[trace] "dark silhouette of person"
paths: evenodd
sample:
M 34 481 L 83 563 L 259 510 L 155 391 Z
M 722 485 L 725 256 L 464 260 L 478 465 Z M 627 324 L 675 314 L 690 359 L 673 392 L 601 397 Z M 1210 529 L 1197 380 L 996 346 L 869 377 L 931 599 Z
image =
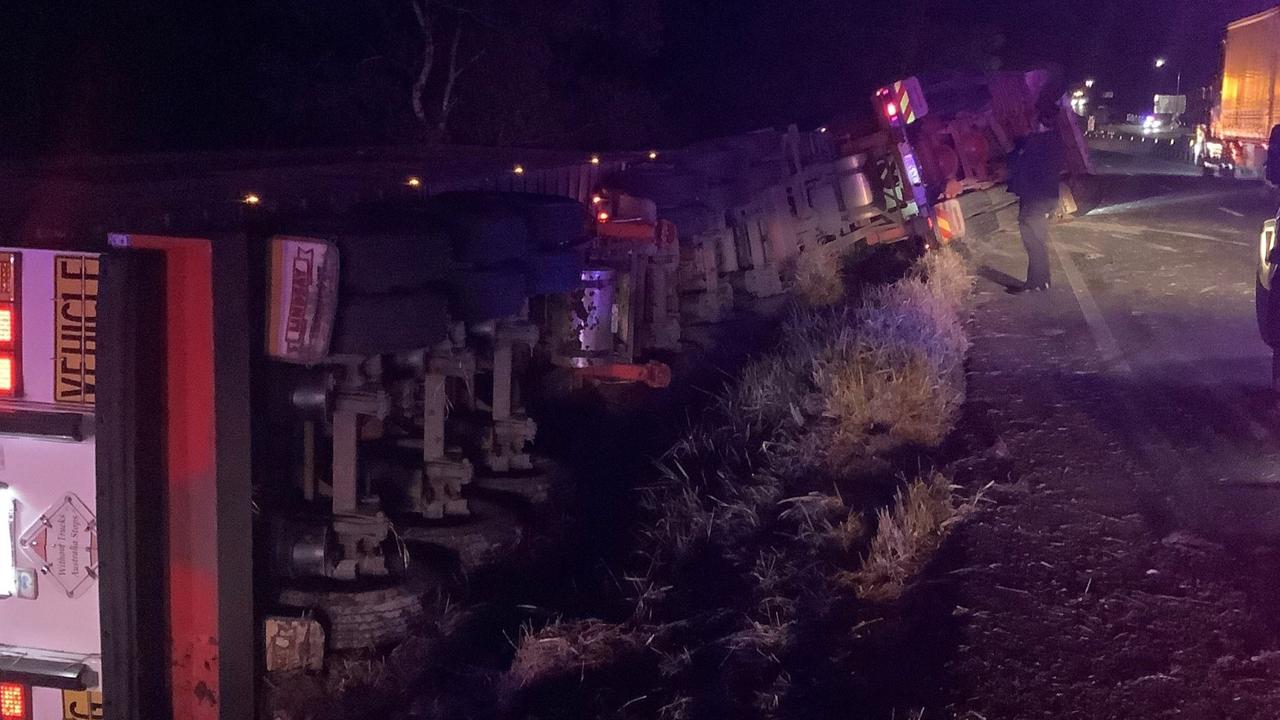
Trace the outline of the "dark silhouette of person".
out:
M 1011 288 L 1011 292 L 1042 291 L 1049 289 L 1051 281 L 1048 251 L 1049 233 L 1049 219 L 1059 203 L 1059 184 L 1064 162 L 1061 138 L 1056 128 L 1058 107 L 1043 106 L 1038 109 L 1035 129 L 1017 142 L 1009 160 L 1008 190 L 1019 197 L 1019 227 L 1022 241 L 1028 256 L 1028 268 L 1026 282 L 1020 287 Z

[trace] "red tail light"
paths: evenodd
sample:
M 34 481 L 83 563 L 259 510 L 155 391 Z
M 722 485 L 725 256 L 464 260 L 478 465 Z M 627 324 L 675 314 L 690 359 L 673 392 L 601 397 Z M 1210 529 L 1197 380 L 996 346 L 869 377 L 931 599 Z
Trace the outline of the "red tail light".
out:
M 16 683 L 6 682 L 0 684 L 0 720 L 30 720 L 30 704 L 29 689 L 24 685 Z
M 21 331 L 19 307 L 20 299 L 20 271 L 19 256 L 13 253 L 0 253 L 0 397 L 19 397 L 21 393 Z
M 895 118 L 898 114 L 898 108 L 895 102 L 889 101 L 885 106 L 885 110 L 887 117 L 891 118 Z
M 13 358 L 0 355 L 0 394 L 12 395 L 15 388 L 14 375 Z

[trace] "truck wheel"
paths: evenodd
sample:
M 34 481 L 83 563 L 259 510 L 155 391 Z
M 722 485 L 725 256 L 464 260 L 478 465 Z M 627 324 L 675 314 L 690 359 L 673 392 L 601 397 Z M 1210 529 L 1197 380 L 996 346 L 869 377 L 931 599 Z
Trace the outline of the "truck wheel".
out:
M 530 256 L 530 273 L 529 292 L 534 295 L 570 292 L 580 286 L 584 260 L 583 253 L 573 250 L 567 251 L 542 251 Z
M 588 234 L 587 216 L 583 205 L 572 199 L 556 196 L 533 195 L 522 198 L 521 209 L 527 216 L 530 240 L 535 247 L 544 249 L 569 247 L 583 240 Z
M 455 309 L 457 318 L 468 321 L 477 321 L 504 318 L 519 312 L 525 300 L 529 296 L 528 279 L 523 269 L 475 269 L 457 275 L 456 283 Z
M 298 589 L 286 589 L 279 594 L 278 601 L 283 605 L 314 611 L 327 629 L 329 651 L 375 649 L 403 641 L 423 619 L 424 611 L 421 598 L 407 586 L 398 584 L 384 589 L 359 591 L 317 591 Z
M 448 297 L 428 291 L 393 295 L 352 295 L 341 300 L 335 324 L 331 349 L 333 353 L 368 355 L 387 353 L 430 347 L 447 336 L 448 322 Z
M 442 233 L 419 232 L 404 236 L 388 235 L 350 236 L 336 238 L 340 253 L 339 269 L 342 293 L 350 294 L 382 294 L 418 290 L 448 278 L 451 270 L 449 261 L 451 250 L 449 238 Z
M 446 551 L 456 559 L 459 569 L 466 573 L 471 573 L 510 557 L 525 538 L 525 527 L 516 510 L 486 499 L 468 498 L 474 515 L 456 522 L 437 523 L 401 523 L 396 526 L 405 541 L 412 544 L 428 544 Z

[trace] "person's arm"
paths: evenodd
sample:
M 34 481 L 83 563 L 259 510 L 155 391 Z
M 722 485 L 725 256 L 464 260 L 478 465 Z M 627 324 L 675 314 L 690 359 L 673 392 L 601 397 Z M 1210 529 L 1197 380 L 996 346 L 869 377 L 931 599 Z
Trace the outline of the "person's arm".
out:
M 1028 135 L 1015 140 L 1014 146 L 1007 159 L 1008 177 L 1006 184 L 1006 190 L 1016 195 L 1021 195 L 1021 187 L 1023 186 L 1026 173 L 1025 162 L 1026 143 Z

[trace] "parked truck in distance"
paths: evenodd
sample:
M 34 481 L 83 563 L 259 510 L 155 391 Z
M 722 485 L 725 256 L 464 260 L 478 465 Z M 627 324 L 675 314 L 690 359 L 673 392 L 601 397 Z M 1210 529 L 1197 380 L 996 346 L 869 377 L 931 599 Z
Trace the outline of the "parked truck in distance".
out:
M 1267 146 L 1271 131 L 1280 121 L 1280 52 L 1276 43 L 1280 35 L 1280 5 L 1270 10 L 1231 23 L 1226 29 L 1221 90 L 1212 118 L 1210 133 L 1201 153 L 1206 171 L 1230 175 L 1239 174 L 1255 177 L 1262 174 L 1267 154 Z

